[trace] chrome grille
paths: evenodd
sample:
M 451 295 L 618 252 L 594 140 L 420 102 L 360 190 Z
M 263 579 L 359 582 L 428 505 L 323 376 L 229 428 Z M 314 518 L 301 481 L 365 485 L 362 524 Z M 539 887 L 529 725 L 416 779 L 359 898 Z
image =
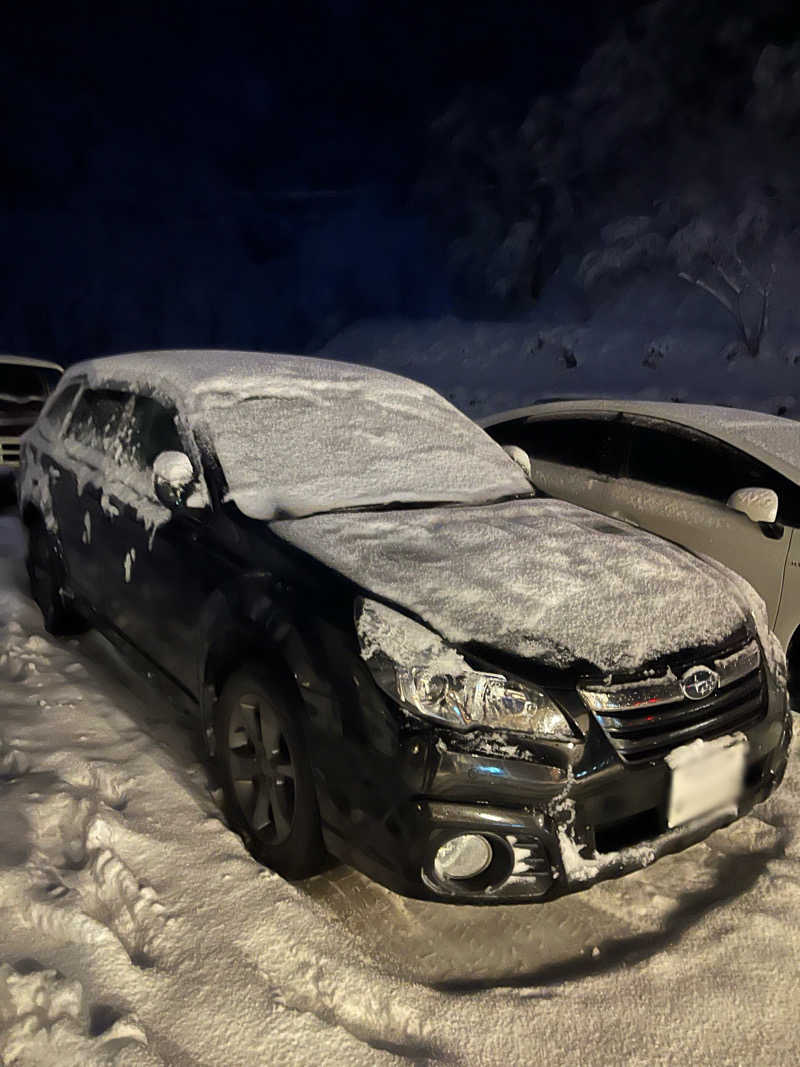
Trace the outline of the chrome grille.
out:
M 0 465 L 15 467 L 19 467 L 20 447 L 20 437 L 14 437 L 4 436 L 0 438 Z
M 708 739 L 749 726 L 765 716 L 767 704 L 767 692 L 758 643 L 753 640 L 739 650 L 711 662 L 719 677 L 719 688 L 703 700 L 690 700 L 683 695 L 678 678 L 669 671 L 660 676 L 622 684 L 605 686 L 588 685 L 579 688 L 579 694 L 622 759 L 628 762 L 656 759 L 665 755 L 673 748 L 699 738 Z

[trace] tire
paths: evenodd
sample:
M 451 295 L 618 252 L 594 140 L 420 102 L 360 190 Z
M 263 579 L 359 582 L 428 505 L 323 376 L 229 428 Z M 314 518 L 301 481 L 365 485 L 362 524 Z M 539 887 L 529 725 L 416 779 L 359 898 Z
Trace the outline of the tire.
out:
M 12 507 L 16 504 L 17 498 L 16 480 L 14 474 L 8 471 L 4 471 L 0 476 L 0 508 Z
M 75 635 L 89 629 L 86 621 L 65 601 L 62 591 L 64 584 L 63 568 L 56 554 L 52 539 L 41 520 L 36 520 L 29 529 L 26 563 L 32 597 L 41 610 L 46 631 L 55 636 Z
M 216 755 L 228 813 L 254 857 L 288 879 L 299 880 L 317 873 L 323 868 L 326 856 L 321 833 L 319 811 L 311 766 L 298 720 L 298 700 L 285 684 L 256 667 L 238 670 L 225 684 L 217 704 L 215 716 Z

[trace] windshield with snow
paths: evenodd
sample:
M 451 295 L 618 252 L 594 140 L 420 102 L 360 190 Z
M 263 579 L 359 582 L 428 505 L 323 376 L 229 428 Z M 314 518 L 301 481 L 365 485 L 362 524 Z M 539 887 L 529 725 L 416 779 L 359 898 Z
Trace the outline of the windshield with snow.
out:
M 5 406 L 20 405 L 31 403 L 41 403 L 48 391 L 46 380 L 40 369 L 22 364 L 8 364 L 0 362 L 0 404 Z
M 257 519 L 304 515 L 347 508 L 433 502 L 478 503 L 530 492 L 532 488 L 518 467 L 480 428 L 432 390 L 417 383 L 387 375 L 371 377 L 343 375 L 332 380 L 275 380 L 254 395 L 212 386 L 204 388 L 198 398 L 205 422 L 229 486 L 229 496 L 245 514 Z

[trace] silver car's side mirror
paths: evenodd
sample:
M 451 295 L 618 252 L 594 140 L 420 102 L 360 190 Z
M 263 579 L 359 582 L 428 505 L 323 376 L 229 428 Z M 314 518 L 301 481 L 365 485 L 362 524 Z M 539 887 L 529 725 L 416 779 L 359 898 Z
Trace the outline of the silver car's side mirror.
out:
M 532 481 L 532 471 L 530 458 L 527 452 L 517 445 L 510 444 L 502 446 L 504 451 L 511 457 L 524 472 L 529 481 Z
M 154 489 L 157 499 L 168 508 L 184 504 L 196 480 L 194 469 L 191 460 L 185 453 L 174 451 L 164 451 L 158 455 L 153 464 Z
M 777 494 L 774 490 L 757 487 L 750 487 L 737 490 L 728 498 L 727 507 L 744 514 L 752 521 L 756 523 L 774 523 L 777 517 L 779 502 Z

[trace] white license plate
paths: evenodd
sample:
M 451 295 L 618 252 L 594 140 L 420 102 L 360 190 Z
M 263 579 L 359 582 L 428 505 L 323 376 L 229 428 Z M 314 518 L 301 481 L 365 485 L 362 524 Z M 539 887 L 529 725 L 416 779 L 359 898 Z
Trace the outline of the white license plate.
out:
M 735 734 L 706 742 L 700 739 L 672 751 L 665 759 L 671 770 L 671 783 L 668 814 L 668 827 L 674 828 L 701 816 L 733 807 L 737 809 L 742 789 L 748 745 L 743 734 Z

